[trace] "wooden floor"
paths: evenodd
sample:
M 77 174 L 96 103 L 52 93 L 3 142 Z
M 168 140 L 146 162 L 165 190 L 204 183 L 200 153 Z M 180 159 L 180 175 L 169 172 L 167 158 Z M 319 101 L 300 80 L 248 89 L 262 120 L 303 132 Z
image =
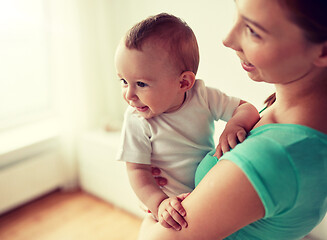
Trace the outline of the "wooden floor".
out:
M 0 240 L 136 240 L 141 223 L 141 219 L 129 214 L 98 198 L 80 191 L 72 192 L 66 192 L 56 191 L 21 207 L 17 209 L 0 216 Z M 314 238 L 307 237 L 302 240 L 314 240 Z
M 140 219 L 121 210 L 93 196 L 80 191 L 74 192 L 65 192 L 57 191 L 1 216 L 0 217 L 0 239 L 3 240 L 133 240 L 137 238 L 138 230 L 141 223 Z

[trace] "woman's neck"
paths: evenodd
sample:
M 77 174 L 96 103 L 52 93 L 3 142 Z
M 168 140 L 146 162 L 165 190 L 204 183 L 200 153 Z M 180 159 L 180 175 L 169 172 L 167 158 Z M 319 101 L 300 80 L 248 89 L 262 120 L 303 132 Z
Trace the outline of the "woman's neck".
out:
M 281 85 L 276 85 L 276 102 L 263 113 L 264 114 L 259 123 L 260 126 L 268 123 L 297 124 L 304 125 L 321 131 L 327 134 L 327 77 L 326 71 L 315 78 L 305 81 Z

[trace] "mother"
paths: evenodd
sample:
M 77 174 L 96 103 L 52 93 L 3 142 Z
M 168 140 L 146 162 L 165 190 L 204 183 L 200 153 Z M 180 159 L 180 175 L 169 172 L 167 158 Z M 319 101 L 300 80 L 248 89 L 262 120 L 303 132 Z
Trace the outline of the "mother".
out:
M 251 132 L 248 139 L 221 157 L 218 163 L 210 167 L 210 162 L 218 160 L 211 153 L 203 160 L 198 169 L 196 177 L 198 182 L 201 181 L 196 188 L 182 203 L 187 213 L 186 220 L 189 226 L 180 231 L 164 228 L 149 217 L 142 226 L 140 239 L 167 239 L 171 240 L 184 239 L 252 239 L 288 239 L 299 239 L 311 231 L 323 218 L 327 209 L 327 52 L 327 0 L 277 0 L 273 1 L 261 0 L 235 0 L 238 13 L 237 21 L 223 44 L 236 51 L 242 66 L 252 80 L 276 84 L 276 101 L 264 111 L 264 115 Z

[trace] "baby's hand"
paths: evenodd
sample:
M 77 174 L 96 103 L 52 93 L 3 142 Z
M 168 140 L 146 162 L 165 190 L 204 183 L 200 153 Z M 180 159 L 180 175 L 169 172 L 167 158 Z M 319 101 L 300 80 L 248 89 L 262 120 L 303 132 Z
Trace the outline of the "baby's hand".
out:
M 173 227 L 175 230 L 179 230 L 178 231 L 182 229 L 182 227 L 187 227 L 187 223 L 184 218 L 186 216 L 186 212 L 181 203 L 181 201 L 185 199 L 189 194 L 189 193 L 185 194 L 182 194 L 176 197 L 171 197 L 164 200 L 160 203 L 158 210 L 158 219 L 162 226 L 163 226 L 167 228 Z
M 219 158 L 226 152 L 233 148 L 239 143 L 243 142 L 245 140 L 247 133 L 244 128 L 234 124 L 227 124 L 224 130 L 219 139 L 219 143 L 216 149 L 216 153 L 213 155 Z

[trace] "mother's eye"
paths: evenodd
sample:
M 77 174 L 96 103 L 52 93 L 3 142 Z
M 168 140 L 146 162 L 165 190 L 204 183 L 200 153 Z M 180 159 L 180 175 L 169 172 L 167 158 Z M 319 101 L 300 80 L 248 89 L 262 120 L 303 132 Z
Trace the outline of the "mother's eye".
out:
M 250 34 L 252 36 L 256 38 L 261 38 L 261 36 L 254 31 L 249 25 L 247 25 L 245 26 L 247 30 Z

